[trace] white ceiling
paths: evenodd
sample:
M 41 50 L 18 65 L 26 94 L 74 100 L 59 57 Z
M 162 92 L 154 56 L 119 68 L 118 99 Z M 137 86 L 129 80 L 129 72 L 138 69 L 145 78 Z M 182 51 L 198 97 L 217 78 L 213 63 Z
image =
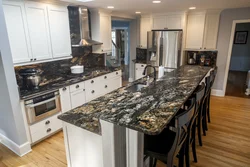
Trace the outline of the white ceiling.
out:
M 116 8 L 110 10 L 117 12 L 120 12 L 126 14 L 135 14 L 135 11 L 139 11 L 143 14 L 157 13 L 170 12 L 183 11 L 188 10 L 189 7 L 193 6 L 197 7 L 197 10 L 210 9 L 220 9 L 231 8 L 250 7 L 250 0 L 162 0 L 162 3 L 158 4 L 154 4 L 153 5 L 152 0 L 96 0 L 89 2 L 85 2 L 83 3 L 79 1 L 73 0 L 62 0 L 60 1 L 65 1 L 67 2 L 80 4 L 86 6 L 90 8 L 100 8 L 107 9 L 107 6 L 113 6 Z

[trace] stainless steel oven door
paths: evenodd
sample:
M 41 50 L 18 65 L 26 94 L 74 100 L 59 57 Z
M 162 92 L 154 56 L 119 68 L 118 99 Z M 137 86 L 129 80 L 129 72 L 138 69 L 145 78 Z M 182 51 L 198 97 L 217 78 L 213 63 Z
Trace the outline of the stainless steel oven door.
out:
M 61 111 L 60 98 L 60 96 L 57 96 L 50 99 L 34 104 L 26 105 L 26 113 L 28 121 L 29 124 L 33 124 L 39 121 L 57 113 Z

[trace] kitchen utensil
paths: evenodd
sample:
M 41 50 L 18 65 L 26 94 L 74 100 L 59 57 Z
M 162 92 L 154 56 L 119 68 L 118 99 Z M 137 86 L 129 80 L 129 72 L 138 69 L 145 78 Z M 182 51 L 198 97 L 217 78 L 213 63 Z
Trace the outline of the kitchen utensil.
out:
M 71 73 L 74 74 L 80 74 L 84 72 L 84 66 L 76 65 L 77 66 L 72 66 L 71 69 Z

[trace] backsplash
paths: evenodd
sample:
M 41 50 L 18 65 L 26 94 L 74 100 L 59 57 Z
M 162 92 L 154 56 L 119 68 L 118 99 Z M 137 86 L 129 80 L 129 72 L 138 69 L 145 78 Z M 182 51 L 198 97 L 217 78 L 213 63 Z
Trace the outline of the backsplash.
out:
M 19 71 L 22 69 L 31 68 L 35 68 L 40 71 L 42 80 L 40 85 L 45 85 L 50 82 L 52 82 L 57 79 L 59 75 L 65 74 L 69 74 L 71 73 L 70 68 L 71 66 L 78 65 L 84 65 L 84 68 L 88 68 L 103 67 L 105 66 L 105 55 L 103 54 L 96 54 L 92 53 L 92 48 L 90 47 L 85 47 L 83 48 L 73 48 L 72 51 L 73 58 L 64 60 L 60 60 L 51 62 L 48 62 L 30 65 L 20 66 L 15 67 L 15 71 L 17 80 L 19 87 L 22 87 L 22 79 L 20 75 L 19 76 Z
M 208 58 L 210 61 L 210 66 L 216 66 L 217 56 L 218 52 L 216 51 L 187 51 L 186 54 L 186 64 L 188 60 L 188 55 L 194 55 L 195 52 L 196 54 L 196 63 L 194 64 L 199 65 L 203 64 L 201 62 L 201 58 L 202 56 L 205 57 L 206 61 Z

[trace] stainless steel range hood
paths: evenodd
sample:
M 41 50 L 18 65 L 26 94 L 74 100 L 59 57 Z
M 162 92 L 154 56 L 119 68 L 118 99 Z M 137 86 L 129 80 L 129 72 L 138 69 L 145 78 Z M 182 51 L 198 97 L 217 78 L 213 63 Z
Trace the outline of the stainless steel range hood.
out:
M 78 8 L 79 15 L 79 19 L 80 31 L 81 39 L 79 43 L 80 44 L 72 45 L 72 47 L 81 47 L 88 46 L 99 45 L 103 44 L 103 43 L 93 40 L 90 38 L 90 31 L 89 20 L 89 16 L 88 9 L 86 7 L 82 7 L 82 6 Z

